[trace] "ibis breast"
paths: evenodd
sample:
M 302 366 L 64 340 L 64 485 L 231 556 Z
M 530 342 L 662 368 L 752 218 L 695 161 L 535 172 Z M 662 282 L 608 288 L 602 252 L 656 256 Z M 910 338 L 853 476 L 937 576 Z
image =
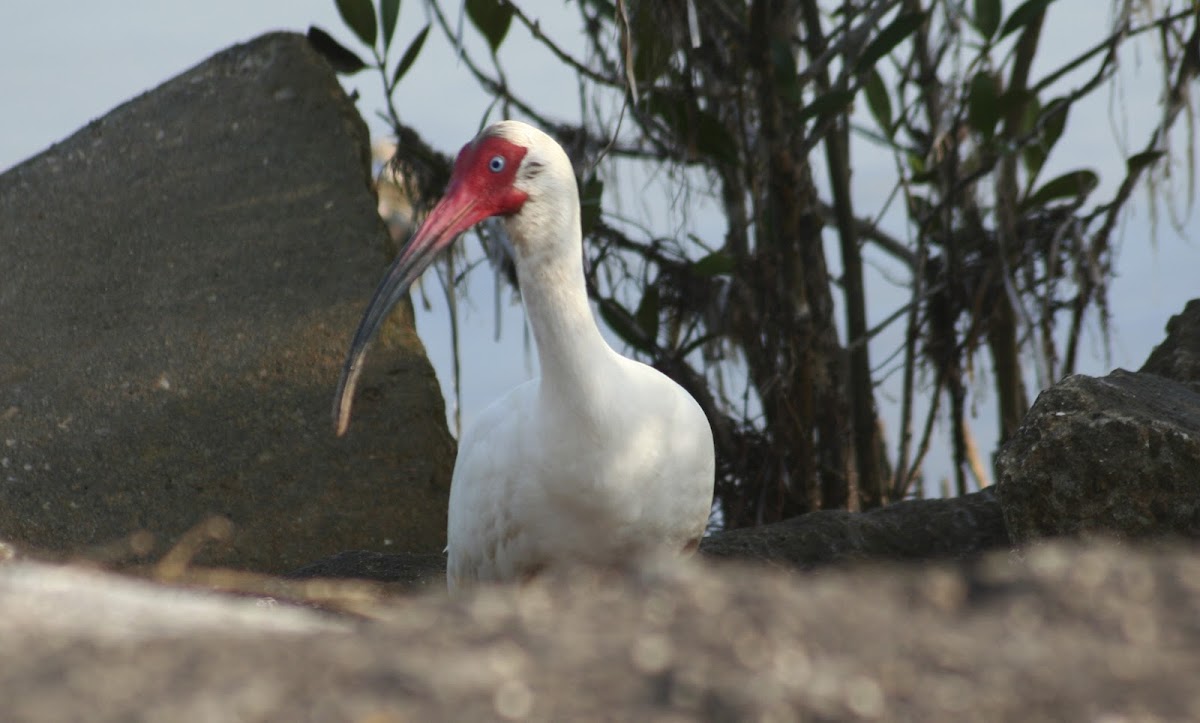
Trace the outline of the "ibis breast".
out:
M 712 432 L 697 402 L 674 382 L 649 366 L 614 355 L 612 365 L 591 385 L 592 393 L 577 396 L 544 393 L 537 378 L 521 385 L 487 408 L 461 438 L 451 487 L 448 518 L 448 582 L 451 592 L 472 582 L 518 580 L 554 565 L 575 561 L 593 564 L 622 564 L 632 557 L 659 548 L 681 550 L 704 533 L 710 511 L 715 476 Z

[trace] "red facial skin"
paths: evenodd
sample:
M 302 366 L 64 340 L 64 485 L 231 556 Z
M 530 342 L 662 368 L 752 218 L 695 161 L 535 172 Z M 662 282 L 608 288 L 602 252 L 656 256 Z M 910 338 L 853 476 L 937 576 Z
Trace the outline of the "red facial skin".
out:
M 338 436 L 343 435 L 348 427 L 352 401 L 367 345 L 396 303 L 406 295 L 411 285 L 442 251 L 462 233 L 482 220 L 493 216 L 514 214 L 520 211 L 529 195 L 514 187 L 517 172 L 528 149 L 503 138 L 488 136 L 468 144 L 459 152 L 446 193 L 406 245 L 383 279 L 365 312 L 354 338 L 339 382 L 334 409 L 335 425 Z
M 528 195 L 513 186 L 520 165 L 528 149 L 499 137 L 486 137 L 463 146 L 456 159 L 451 180 L 444 197 L 430 214 L 426 226 L 433 220 L 441 207 L 466 203 L 468 198 L 475 209 L 470 215 L 474 220 L 460 228 L 458 234 L 489 216 L 510 215 L 519 211 Z M 497 158 L 504 160 L 502 171 L 493 171 L 490 164 Z

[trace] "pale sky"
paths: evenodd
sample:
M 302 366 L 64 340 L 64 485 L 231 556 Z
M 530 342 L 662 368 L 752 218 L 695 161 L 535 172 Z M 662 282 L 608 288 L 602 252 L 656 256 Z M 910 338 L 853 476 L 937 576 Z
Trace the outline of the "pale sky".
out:
M 202 3 L 98 0 L 86 3 L 9 3 L 0 31 L 0 93 L 6 112 L 0 114 L 0 171 L 31 157 L 123 102 L 184 71 L 226 47 L 271 30 L 303 31 L 315 23 L 357 50 L 349 32 L 343 29 L 332 0 L 212 0 Z M 1163 336 L 1164 323 L 1190 298 L 1200 297 L 1200 213 L 1192 213 L 1181 239 L 1162 218 L 1156 243 L 1150 242 L 1148 205 L 1141 190 L 1132 213 L 1126 215 L 1118 264 L 1119 274 L 1111 293 L 1115 337 L 1112 364 L 1104 362 L 1094 336 L 1079 371 L 1103 375 L 1112 365 L 1135 369 Z M 1124 156 L 1116 150 L 1123 133 L 1135 153 L 1155 119 L 1157 95 L 1152 56 L 1145 51 L 1141 67 L 1129 62 L 1122 75 L 1121 96 L 1113 103 L 1107 94 L 1073 111 L 1064 141 L 1051 157 L 1042 179 L 1082 166 L 1096 167 L 1106 182 L 1099 192 L 1106 196 L 1120 177 L 1114 170 Z M 451 153 L 474 135 L 489 101 L 454 58 L 452 47 L 434 28 L 422 54 L 401 87 L 397 104 L 403 119 L 441 150 Z M 500 394 L 529 377 L 535 364 L 526 350 L 521 311 L 503 296 L 501 338 L 496 342 L 492 282 L 486 271 L 473 280 L 462 318 L 464 423 Z M 523 97 L 570 120 L 577 120 L 576 81 L 515 26 L 500 53 L 507 75 Z M 1052 6 L 1045 37 L 1041 69 L 1095 42 L 1108 22 L 1108 4 L 1094 0 L 1061 0 Z M 606 208 L 640 199 L 626 214 L 644 213 L 655 228 L 674 229 L 687 220 L 691 209 L 670 208 L 670 189 L 648 190 L 625 178 L 605 197 Z M 432 311 L 419 313 L 418 327 L 451 404 L 449 326 L 439 286 L 427 282 Z M 872 213 L 889 189 L 888 158 L 871 156 L 856 149 L 855 202 L 864 216 Z M 561 2 L 528 2 L 523 7 L 543 9 L 542 28 L 568 46 L 580 47 L 575 7 L 564 9 Z M 343 82 L 362 94 L 358 105 L 376 136 L 387 132 L 374 113 L 383 106 L 377 77 L 364 73 Z M 396 34 L 397 54 L 426 22 L 424 2 L 406 0 Z M 903 297 L 882 290 L 869 300 L 871 324 L 888 316 Z M 975 421 L 980 446 L 990 452 L 994 442 L 993 412 L 983 404 Z M 715 240 L 723 234 L 715 214 L 701 212 L 689 222 Z M 468 50 L 482 45 L 469 25 L 464 34 Z M 895 413 L 883 397 L 885 423 L 892 425 Z M 887 349 L 873 345 L 873 358 L 880 361 Z M 366 279 L 363 294 L 374 288 L 377 279 Z M 1176 186 L 1186 187 L 1181 173 Z

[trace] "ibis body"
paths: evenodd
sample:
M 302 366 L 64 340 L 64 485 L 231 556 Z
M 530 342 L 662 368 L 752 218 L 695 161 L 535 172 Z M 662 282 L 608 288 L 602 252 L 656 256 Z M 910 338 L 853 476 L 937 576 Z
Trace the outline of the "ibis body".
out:
M 504 121 L 488 127 L 459 153 L 447 192 L 397 258 L 369 305 L 354 339 L 334 404 L 338 434 L 344 434 L 365 347 L 392 307 L 439 252 L 470 227 L 489 216 L 503 217 L 511 243 L 522 297 L 537 348 L 540 375 L 509 392 L 482 412 L 460 439 L 449 499 L 447 580 L 451 592 L 475 582 L 522 580 L 548 567 L 575 562 L 618 566 L 649 552 L 693 550 L 707 525 L 713 492 L 714 456 L 712 433 L 702 409 L 684 389 L 653 368 L 617 354 L 601 336 L 589 306 L 583 272 L 579 200 L 569 157 L 551 137 L 521 122 Z

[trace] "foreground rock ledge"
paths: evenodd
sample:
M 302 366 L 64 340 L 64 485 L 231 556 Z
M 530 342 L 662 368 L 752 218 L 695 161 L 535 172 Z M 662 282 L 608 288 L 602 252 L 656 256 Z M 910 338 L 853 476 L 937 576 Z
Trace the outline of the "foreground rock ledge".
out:
M 968 566 L 905 567 L 803 575 L 727 565 L 668 567 L 628 577 L 597 578 L 584 574 L 540 580 L 521 590 L 492 588 L 460 602 L 431 594 L 380 601 L 365 623 L 292 608 L 279 601 L 222 597 L 161 588 L 105 575 L 20 563 L 0 564 L 0 639 L 6 641 L 0 691 L 8 720 L 124 720 L 163 717 L 182 722 L 243 719 L 282 720 L 753 720 L 1023 721 L 1116 718 L 1183 720 L 1200 718 L 1199 666 L 1200 553 L 1188 548 L 1155 549 L 1058 543 L 1029 550 L 1022 559 L 1002 553 Z
M 409 320 L 397 314 L 370 356 L 352 429 L 344 441 L 333 437 L 329 409 L 348 340 L 386 263 L 387 234 L 378 216 L 371 181 L 366 127 L 324 60 L 297 34 L 271 34 L 225 51 L 108 114 L 46 152 L 0 176 L 0 253 L 4 266 L 0 306 L 0 538 L 51 553 L 116 560 L 139 551 L 156 560 L 188 530 L 213 514 L 233 521 L 235 533 L 228 545 L 204 549 L 203 562 L 278 573 L 346 549 L 367 548 L 439 552 L 444 544 L 446 503 L 454 449 L 435 376 Z M 149 530 L 157 544 L 149 546 L 122 542 L 137 530 Z

